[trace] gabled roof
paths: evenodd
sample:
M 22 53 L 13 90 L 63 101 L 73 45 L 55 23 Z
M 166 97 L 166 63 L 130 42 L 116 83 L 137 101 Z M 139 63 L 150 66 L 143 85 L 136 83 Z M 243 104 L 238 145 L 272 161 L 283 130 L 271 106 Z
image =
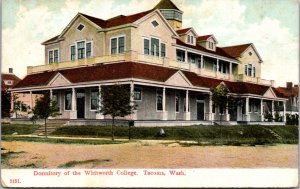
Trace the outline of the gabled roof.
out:
M 194 29 L 193 27 L 188 27 L 190 28 L 181 29 L 176 31 L 177 34 L 180 35 L 186 34 L 191 31 L 192 31 L 197 39 L 198 35 Z
M 232 56 L 236 58 L 240 57 L 243 52 L 251 46 L 251 43 L 247 44 L 245 44 L 233 46 L 223 47 L 222 49 L 226 52 Z
M 213 35 L 205 35 L 203 36 L 199 36 L 197 39 L 198 42 L 205 41 L 211 37 Z
M 240 57 L 248 48 L 252 47 L 257 55 L 261 63 L 262 61 L 263 63 L 262 59 L 259 54 L 255 47 L 252 43 L 248 43 L 250 44 L 245 44 L 233 46 L 223 47 L 222 48 L 226 53 L 236 58 Z
M 292 91 L 287 88 L 283 87 L 280 87 L 276 88 L 274 92 L 277 94 L 278 93 L 282 95 L 282 96 L 289 97 L 297 97 L 299 94 L 299 89 L 298 85 L 297 87 L 294 86 Z
M 176 44 L 182 46 L 194 49 L 199 51 L 206 52 L 212 54 L 221 56 L 232 59 L 236 59 L 235 58 L 226 53 L 222 48 L 216 47 L 216 51 L 212 51 L 207 49 L 203 47 L 198 44 L 195 45 L 197 46 L 190 45 L 185 43 L 178 39 L 176 40 Z
M 1 76 L 1 87 L 2 89 L 6 89 L 14 87 L 17 83 L 21 81 L 21 79 L 14 74 L 10 73 L 2 73 Z M 7 80 L 13 81 L 13 85 L 6 85 L 4 81 Z
M 153 66 L 145 64 L 129 62 L 122 63 L 117 63 L 102 65 L 69 69 L 58 71 L 46 72 L 28 75 L 14 88 L 19 88 L 35 86 L 45 86 L 59 73 L 72 83 L 76 83 L 97 81 L 118 79 L 127 78 L 135 78 L 146 79 L 156 81 L 165 81 L 174 74 L 178 70 L 168 68 L 164 68 L 157 66 Z
M 156 9 L 173 9 L 183 12 L 170 0 L 162 0 L 153 8 Z
M 154 11 L 155 10 L 149 10 L 147 11 L 146 11 L 130 15 L 127 16 L 121 15 L 105 20 L 88 15 L 81 13 L 79 13 L 74 17 L 69 25 L 73 25 L 72 24 L 76 19 L 77 17 L 82 16 L 93 23 L 97 26 L 104 29 L 114 27 L 128 24 L 133 23 L 141 18 Z M 53 42 L 59 39 L 59 37 L 70 27 L 66 27 L 62 33 L 42 43 L 43 45 L 47 43 Z
M 188 31 L 192 29 L 190 26 L 189 28 L 181 29 L 176 31 L 178 35 L 186 34 Z

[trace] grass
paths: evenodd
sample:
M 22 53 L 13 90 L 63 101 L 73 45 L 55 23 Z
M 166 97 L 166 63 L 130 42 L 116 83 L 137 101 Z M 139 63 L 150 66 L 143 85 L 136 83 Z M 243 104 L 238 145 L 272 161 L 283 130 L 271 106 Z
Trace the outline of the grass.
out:
M 58 168 L 68 168 L 75 167 L 76 165 L 91 164 L 89 163 L 96 164 L 103 162 L 108 162 L 112 160 L 106 159 L 90 159 L 92 160 L 76 161 L 71 161 L 65 164 L 59 165 Z
M 298 144 L 298 126 L 262 126 L 258 125 L 232 126 L 209 126 L 200 125 L 196 126 L 170 127 L 162 127 L 167 135 L 162 137 L 158 134 L 161 127 L 131 127 L 131 133 L 132 139 L 155 140 L 168 140 L 195 141 L 199 145 L 237 145 L 235 146 L 244 145 L 284 144 Z M 22 125 L 10 125 L 4 124 L 2 127 L 2 134 L 7 134 L 1 138 L 7 141 L 21 141 L 38 142 L 53 143 L 76 144 L 91 144 L 95 145 L 112 144 L 117 144 L 125 142 L 106 140 L 92 140 L 84 139 L 85 137 L 102 138 L 106 138 L 110 139 L 111 135 L 111 126 L 74 126 L 62 127 L 55 130 L 51 135 L 58 136 L 69 136 L 78 137 L 78 139 L 65 139 L 43 138 L 29 137 L 11 136 L 7 135 L 17 131 L 20 134 L 31 134 L 38 126 Z M 117 126 L 115 129 L 115 137 L 121 139 L 128 139 L 128 126 Z
M 251 125 L 243 126 L 202 126 L 178 127 L 163 127 L 166 134 L 163 138 L 158 135 L 160 127 L 133 127 L 131 130 L 132 139 L 137 139 L 154 140 L 158 139 L 163 140 L 184 140 L 197 141 L 200 146 L 203 143 L 207 142 L 213 145 L 237 145 L 237 146 L 246 144 L 251 145 L 258 145 L 279 143 L 280 144 L 298 144 L 298 126 L 261 126 L 257 125 L 249 126 Z M 53 135 L 64 136 L 96 137 L 110 137 L 111 131 L 109 126 L 73 126 L 69 127 L 63 127 L 58 129 L 52 133 Z M 119 126 L 115 128 L 115 136 L 118 138 L 128 138 L 128 127 Z
M 2 140 L 5 141 L 22 141 L 31 142 L 50 143 L 69 144 L 84 144 L 95 145 L 99 145 L 116 144 L 125 143 L 128 141 L 120 141 L 114 140 L 116 141 L 106 140 L 99 140 L 93 139 L 95 140 L 87 139 L 65 139 L 49 138 L 31 137 L 10 136 L 9 136 L 2 136 Z
M 19 136 L 20 135 L 32 134 L 38 127 L 37 125 L 29 125 L 13 124 L 1 124 L 1 131 L 2 135 L 8 135 L 12 134 L 16 132 L 17 132 Z

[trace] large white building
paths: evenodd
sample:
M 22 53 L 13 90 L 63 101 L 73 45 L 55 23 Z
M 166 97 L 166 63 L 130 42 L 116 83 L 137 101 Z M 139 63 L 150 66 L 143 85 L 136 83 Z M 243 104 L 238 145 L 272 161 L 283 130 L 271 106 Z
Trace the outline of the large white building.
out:
M 75 16 L 60 34 L 42 43 L 45 47 L 45 62 L 42 66 L 28 67 L 28 74 L 12 91 L 16 93 L 26 93 L 33 94 L 50 91 L 52 98 L 59 102 L 61 114 L 57 119 L 84 120 L 99 120 L 108 118 L 96 112 L 99 101 L 99 93 L 101 86 L 118 84 L 129 85 L 138 107 L 134 114 L 125 118 L 136 120 L 137 125 L 190 125 L 196 123 L 209 124 L 221 119 L 227 122 L 236 123 L 240 121 L 248 123 L 264 123 L 264 113 L 274 113 L 275 104 L 284 108 L 286 99 L 283 93 L 273 87 L 273 82 L 261 78 L 261 65 L 263 61 L 253 44 L 246 44 L 224 47 L 218 47 L 218 41 L 214 35 L 201 35 L 193 28 L 182 28 L 182 22 L 183 12 L 170 0 L 162 0 L 152 9 L 147 11 L 126 16 L 122 15 L 106 20 L 79 13 Z M 228 88 L 231 94 L 242 102 L 233 110 L 223 110 L 213 105 L 211 89 L 223 85 Z

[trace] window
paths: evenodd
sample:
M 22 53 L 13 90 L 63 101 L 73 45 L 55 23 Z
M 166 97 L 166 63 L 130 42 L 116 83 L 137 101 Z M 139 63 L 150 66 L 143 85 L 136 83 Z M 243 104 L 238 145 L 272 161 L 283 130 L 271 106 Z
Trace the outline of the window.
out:
M 92 56 L 92 46 L 91 42 L 87 42 L 89 43 L 86 43 L 86 57 L 88 58 Z
M 212 42 L 208 42 L 208 48 L 213 50 L 214 48 L 214 43 Z
M 180 102 L 179 98 L 180 100 L 179 94 L 175 94 L 175 106 L 176 112 L 179 112 L 179 100 Z
M 252 113 L 252 108 L 253 104 L 251 103 L 249 103 L 249 113 Z
M 113 38 L 112 40 L 111 38 L 111 54 L 117 54 L 117 38 Z
M 163 109 L 163 91 L 158 89 L 157 91 L 156 98 L 156 103 L 157 105 L 156 104 L 157 111 L 162 111 Z
M 58 62 L 58 55 L 59 57 L 58 52 L 58 50 L 54 50 L 54 62 L 58 63 L 56 62 Z
M 80 24 L 77 28 L 77 30 L 82 31 L 84 29 L 84 25 L 82 24 Z
M 77 51 L 78 53 L 77 52 L 78 59 L 84 59 L 85 57 L 85 43 L 83 40 L 82 42 L 78 42 L 77 45 Z
M 151 38 L 151 55 L 154 56 L 159 56 L 159 46 L 160 42 L 159 44 L 159 39 L 153 38 Z
M 180 21 L 182 21 L 182 13 L 178 12 L 180 11 L 174 10 L 161 10 L 162 15 L 167 19 L 174 19 Z
M 251 64 L 247 64 L 249 65 L 245 65 L 245 75 L 252 77 L 256 77 L 256 68 Z
M 165 57 L 166 57 L 166 44 L 164 43 L 160 43 L 160 40 L 156 38 L 152 38 L 148 39 L 144 39 L 144 54 L 154 56 L 160 57 L 158 56 Z
M 185 51 L 177 49 L 176 54 L 177 52 L 177 61 L 184 62 L 185 62 Z
M 76 58 L 76 52 L 75 47 L 76 49 L 75 45 L 73 45 L 69 48 L 71 48 L 71 61 L 74 61 Z
M 154 27 L 157 27 L 159 24 L 158 25 L 157 21 L 153 21 L 151 22 Z
M 99 99 L 99 91 L 96 89 L 92 89 L 91 92 L 91 110 L 97 110 Z
M 52 63 L 58 63 L 59 61 L 59 50 L 57 49 L 53 50 L 50 50 L 48 56 L 49 56 L 48 59 L 49 64 Z
M 188 41 L 188 43 L 191 43 L 190 36 L 191 35 L 187 35 Z
M 72 106 L 72 94 L 69 90 L 69 92 L 65 92 L 65 110 L 71 110 Z
M 125 51 L 125 37 L 119 37 L 119 53 L 124 53 Z
M 125 36 L 120 36 L 122 37 L 116 37 L 111 39 L 111 54 L 124 53 L 125 51 Z
M 252 56 L 252 52 L 249 52 L 249 55 Z
M 54 61 L 53 55 L 53 51 L 49 51 L 49 63 L 53 63 Z
M 142 89 L 140 88 L 134 88 L 134 100 L 142 100 Z
M 252 65 L 250 63 L 248 66 L 248 76 L 252 76 Z
M 161 57 L 166 57 L 166 45 L 163 43 L 161 43 Z
M 144 39 L 144 54 L 149 55 L 150 51 L 150 43 L 149 39 Z

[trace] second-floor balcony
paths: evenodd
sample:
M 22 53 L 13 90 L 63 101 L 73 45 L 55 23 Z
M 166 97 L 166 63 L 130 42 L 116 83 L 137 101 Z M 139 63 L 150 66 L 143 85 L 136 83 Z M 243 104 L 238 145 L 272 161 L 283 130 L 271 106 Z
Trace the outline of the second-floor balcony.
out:
M 203 58 L 202 62 L 200 61 L 195 61 L 192 59 L 185 61 L 176 60 L 165 57 L 158 57 L 141 54 L 135 51 L 128 51 L 122 54 L 99 56 L 101 57 L 94 57 L 72 61 L 62 62 L 43 65 L 37 66 L 31 66 L 27 67 L 27 73 L 29 74 L 47 71 L 55 71 L 64 69 L 80 67 L 93 65 L 98 64 L 115 63 L 129 61 L 140 62 L 157 65 L 173 68 L 186 71 L 190 71 L 202 76 L 207 77 L 225 80 L 238 81 L 247 81 L 241 76 L 235 75 L 238 66 L 235 64 L 230 65 L 230 64 L 220 60 L 209 58 Z M 266 84 L 269 82 L 259 79 Z

